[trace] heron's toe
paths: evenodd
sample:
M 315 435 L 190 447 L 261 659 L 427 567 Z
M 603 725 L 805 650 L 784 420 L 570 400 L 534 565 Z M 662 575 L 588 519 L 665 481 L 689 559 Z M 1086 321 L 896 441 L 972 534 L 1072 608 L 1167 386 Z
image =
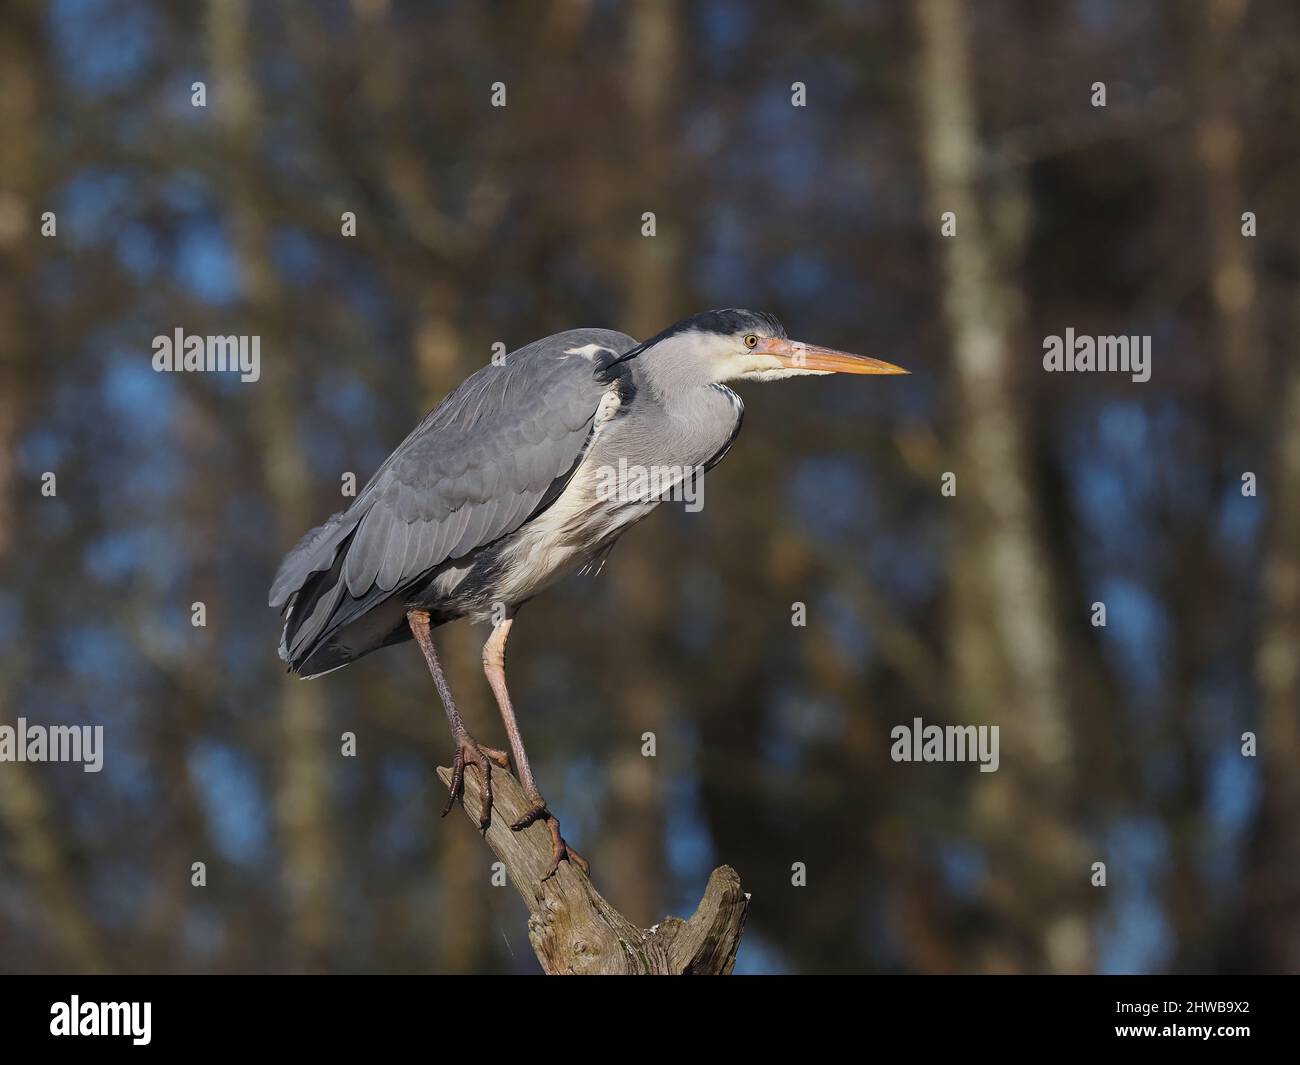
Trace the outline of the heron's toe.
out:
M 557 873 L 560 861 L 568 861 L 580 868 L 584 874 L 590 875 L 590 865 L 586 859 L 570 847 L 560 834 L 559 821 L 552 817 L 547 819 L 547 824 L 552 836 L 552 859 L 550 867 L 543 880 L 549 879 Z
M 543 800 L 537 799 L 524 814 L 511 825 L 512 830 L 517 832 L 525 829 L 540 819 L 551 819 L 551 814 Z
M 449 786 L 449 796 L 442 812 L 444 818 L 464 792 L 464 773 L 466 765 L 473 764 L 478 768 L 482 780 L 478 824 L 481 831 L 486 831 L 491 822 L 492 796 L 491 771 L 493 762 L 508 770 L 509 762 L 506 752 L 479 744 L 466 733 L 458 738 L 452 766 L 452 779 Z
M 495 748 L 484 745 L 478 745 L 478 749 L 501 768 L 508 770 L 510 769 L 510 761 L 508 752 Z
M 570 847 L 561 835 L 559 821 L 548 809 L 545 802 L 539 796 L 522 816 L 511 825 L 512 831 L 522 831 L 538 821 L 544 821 L 551 835 L 552 849 L 552 858 L 543 882 L 555 875 L 561 861 L 570 861 L 586 874 L 590 873 L 590 866 L 586 859 Z

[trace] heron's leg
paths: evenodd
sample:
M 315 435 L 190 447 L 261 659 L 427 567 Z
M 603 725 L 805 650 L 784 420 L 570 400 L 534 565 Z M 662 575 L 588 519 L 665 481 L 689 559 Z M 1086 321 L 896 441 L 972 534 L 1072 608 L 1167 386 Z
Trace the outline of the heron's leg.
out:
M 589 872 L 589 863 L 568 845 L 561 835 L 559 823 L 549 810 L 536 783 L 524 747 L 505 680 L 504 663 L 506 643 L 513 620 L 513 614 L 496 624 L 483 649 L 483 663 L 485 675 L 497 701 L 522 785 L 531 804 L 530 809 L 510 827 L 516 831 L 521 831 L 538 820 L 544 820 L 552 837 L 552 861 L 548 876 L 555 874 L 560 860 L 571 860 L 585 872 Z
M 407 614 L 408 623 L 428 666 L 446 713 L 456 746 L 452 769 L 453 773 L 448 800 L 441 814 L 445 817 L 458 797 L 463 793 L 463 778 L 466 764 L 472 761 L 478 768 L 482 778 L 481 803 L 479 821 L 480 829 L 486 829 L 490 821 L 492 800 L 491 789 L 491 762 L 495 761 L 504 768 L 508 768 L 508 758 L 505 752 L 480 744 L 469 735 L 457 708 L 437 657 L 432 638 L 429 613 L 422 610 L 409 610 Z

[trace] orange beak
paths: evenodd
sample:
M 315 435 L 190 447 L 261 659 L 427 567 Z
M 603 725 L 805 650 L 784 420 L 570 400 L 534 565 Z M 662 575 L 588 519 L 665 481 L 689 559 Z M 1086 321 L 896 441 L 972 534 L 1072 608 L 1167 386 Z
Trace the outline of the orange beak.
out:
M 829 373 L 840 373 L 866 375 L 898 375 L 911 373 L 901 367 L 879 360 L 782 338 L 760 338 L 752 353 L 773 356 L 788 368 Z

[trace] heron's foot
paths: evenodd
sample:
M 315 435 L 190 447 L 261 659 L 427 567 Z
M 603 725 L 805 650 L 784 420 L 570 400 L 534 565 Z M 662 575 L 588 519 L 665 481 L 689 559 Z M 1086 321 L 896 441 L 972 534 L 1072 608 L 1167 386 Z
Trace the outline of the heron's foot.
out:
M 524 815 L 511 825 L 512 831 L 522 831 L 539 820 L 544 820 L 552 838 L 552 860 L 548 871 L 543 881 L 556 874 L 560 862 L 564 860 L 570 861 L 588 875 L 590 868 L 588 861 L 568 845 L 561 835 L 559 821 L 552 815 L 543 799 L 538 795 Z
M 444 818 L 458 799 L 464 795 L 464 773 L 467 765 L 472 764 L 478 768 L 481 779 L 481 799 L 478 823 L 481 831 L 485 831 L 490 824 L 492 803 L 491 768 L 494 762 L 504 769 L 509 769 L 509 759 L 506 752 L 479 743 L 463 730 L 456 737 L 457 745 L 452 764 L 452 778 L 447 802 L 442 812 Z

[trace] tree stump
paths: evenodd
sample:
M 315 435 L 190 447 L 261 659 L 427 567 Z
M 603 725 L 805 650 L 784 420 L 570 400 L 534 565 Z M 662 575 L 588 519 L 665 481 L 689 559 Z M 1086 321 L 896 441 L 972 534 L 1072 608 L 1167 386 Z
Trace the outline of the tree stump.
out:
M 646 930 L 630 922 L 601 896 L 585 873 L 568 861 L 561 862 L 555 875 L 543 881 L 551 859 L 550 832 L 541 821 L 518 833 L 509 828 L 529 807 L 521 785 L 508 771 L 494 767 L 492 774 L 493 808 L 485 840 L 504 865 L 507 875 L 529 909 L 529 939 L 546 975 L 726 975 L 732 972 L 745 921 L 749 896 L 742 891 L 738 874 L 728 865 L 712 871 L 702 900 L 689 920 L 670 916 Z M 480 804 L 481 780 L 477 769 L 470 766 L 465 773 L 462 806 L 475 824 Z M 439 766 L 437 775 L 449 787 L 451 769 Z

